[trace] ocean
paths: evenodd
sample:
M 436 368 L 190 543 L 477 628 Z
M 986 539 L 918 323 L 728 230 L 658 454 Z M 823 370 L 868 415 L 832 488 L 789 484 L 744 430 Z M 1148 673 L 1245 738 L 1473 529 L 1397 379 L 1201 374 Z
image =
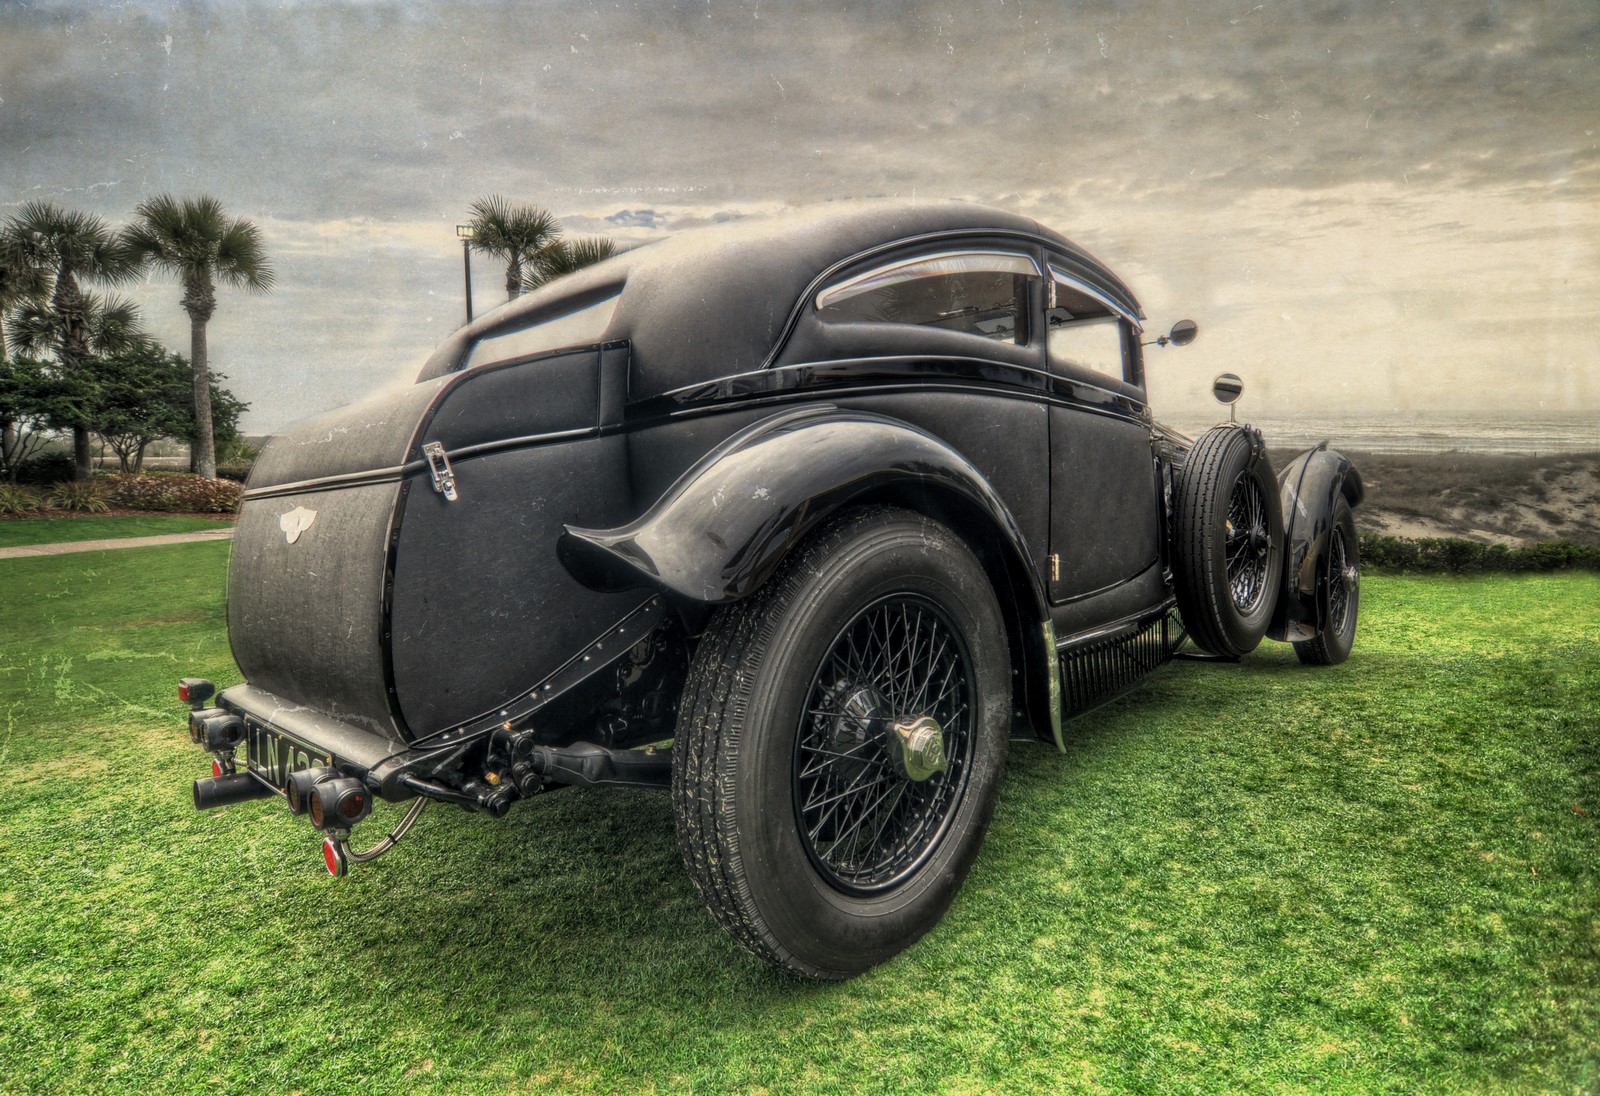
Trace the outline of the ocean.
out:
M 1600 414 L 1571 412 L 1505 416 L 1487 413 L 1392 412 L 1385 414 L 1320 414 L 1280 418 L 1240 416 L 1260 428 L 1267 443 L 1274 449 L 1309 447 L 1327 439 L 1336 448 L 1359 452 L 1407 454 L 1456 452 L 1478 454 L 1512 454 L 1534 456 L 1600 452 Z M 1217 418 L 1157 417 L 1163 424 L 1194 436 L 1226 416 Z

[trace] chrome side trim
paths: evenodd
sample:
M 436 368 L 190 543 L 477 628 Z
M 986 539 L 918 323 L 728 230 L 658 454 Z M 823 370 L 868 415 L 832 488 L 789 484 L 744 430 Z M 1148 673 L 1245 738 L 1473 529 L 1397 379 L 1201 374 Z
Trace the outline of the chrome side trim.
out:
M 1053 264 L 1048 264 L 1052 280 L 1079 290 L 1105 306 L 1109 311 L 1127 321 L 1138 331 L 1142 332 L 1143 328 L 1139 318 L 1104 292 L 1091 285 L 1083 279 L 1061 269 Z
M 1042 277 L 1039 264 L 1033 256 L 1017 252 L 976 247 L 914 256 L 879 266 L 827 287 L 816 294 L 815 309 L 820 312 L 835 303 L 869 291 L 924 276 L 980 272 L 1008 273 Z M 926 274 L 919 272 L 927 267 Z
M 408 476 L 429 469 L 429 461 L 423 459 L 396 466 L 311 479 L 246 490 L 242 498 L 247 501 L 308 492 L 331 490 L 347 487 L 400 481 Z M 446 451 L 441 447 L 436 455 L 441 459 L 454 462 L 492 452 L 596 436 L 604 432 L 593 426 L 485 442 Z
M 245 501 L 270 498 L 293 494 L 399 481 L 409 474 L 422 469 L 426 465 L 421 460 L 403 465 L 310 479 L 246 490 L 242 496 Z
M 1067 637 L 1057 642 L 1054 648 L 1058 654 L 1065 654 L 1076 647 L 1137 632 L 1150 622 L 1170 612 L 1177 604 L 1175 596 L 1170 596 L 1160 603 L 1106 624 Z

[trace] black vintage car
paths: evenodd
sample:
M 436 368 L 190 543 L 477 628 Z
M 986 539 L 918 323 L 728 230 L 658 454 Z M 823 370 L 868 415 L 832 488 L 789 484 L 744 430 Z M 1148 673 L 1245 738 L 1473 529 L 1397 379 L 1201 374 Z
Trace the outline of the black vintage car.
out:
M 957 203 L 828 206 L 808 215 L 687 232 L 568 276 L 478 319 L 443 342 L 412 384 L 306 422 L 273 439 L 252 471 L 234 542 L 228 593 L 229 638 L 245 683 L 223 690 L 186 678 L 191 736 L 214 754 L 213 776 L 194 785 L 197 808 L 278 794 L 323 833 L 326 864 L 336 874 L 387 851 L 431 801 L 502 817 L 516 802 L 565 785 L 629 785 L 669 790 L 685 863 L 713 915 L 751 952 L 805 976 L 846 978 L 904 949 L 938 922 L 973 863 L 995 803 L 1012 734 L 1063 743 L 1062 721 L 1125 691 L 1191 641 L 1211 658 L 1238 659 L 1267 636 L 1292 642 L 1307 663 L 1338 663 L 1349 653 L 1357 621 L 1356 469 L 1324 446 L 1272 473 L 1259 432 L 1229 423 L 1191 440 L 1155 424 L 1146 403 L 1140 305 L 1115 274 L 1070 241 L 1024 217 Z M 415 802 L 389 835 L 361 852 L 352 834 L 377 799 Z M 1187 342 L 1196 329 L 1186 321 L 1155 342 Z

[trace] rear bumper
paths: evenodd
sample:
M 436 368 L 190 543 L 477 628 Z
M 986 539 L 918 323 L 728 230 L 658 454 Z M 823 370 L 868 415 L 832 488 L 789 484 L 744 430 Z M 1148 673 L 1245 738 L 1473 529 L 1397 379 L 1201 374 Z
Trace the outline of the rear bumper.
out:
M 282 763 L 290 768 L 310 767 L 295 762 L 292 747 L 301 746 L 307 755 L 318 754 L 331 758 L 331 763 L 349 775 L 365 778 L 386 763 L 393 763 L 415 752 L 402 743 L 343 722 L 313 708 L 286 700 L 256 686 L 244 684 L 223 691 L 215 701 L 218 706 L 240 717 L 247 727 L 247 742 L 257 739 L 250 731 L 265 728 L 290 749 Z

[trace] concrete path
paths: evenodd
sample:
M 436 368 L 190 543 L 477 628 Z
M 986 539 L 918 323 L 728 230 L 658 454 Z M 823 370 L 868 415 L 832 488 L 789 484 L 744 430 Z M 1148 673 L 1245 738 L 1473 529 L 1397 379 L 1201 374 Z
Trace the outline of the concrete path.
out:
M 201 541 L 227 540 L 233 538 L 234 530 L 230 528 L 185 533 L 51 543 L 0 548 L 0 559 L 54 555 L 101 550 L 155 546 Z

